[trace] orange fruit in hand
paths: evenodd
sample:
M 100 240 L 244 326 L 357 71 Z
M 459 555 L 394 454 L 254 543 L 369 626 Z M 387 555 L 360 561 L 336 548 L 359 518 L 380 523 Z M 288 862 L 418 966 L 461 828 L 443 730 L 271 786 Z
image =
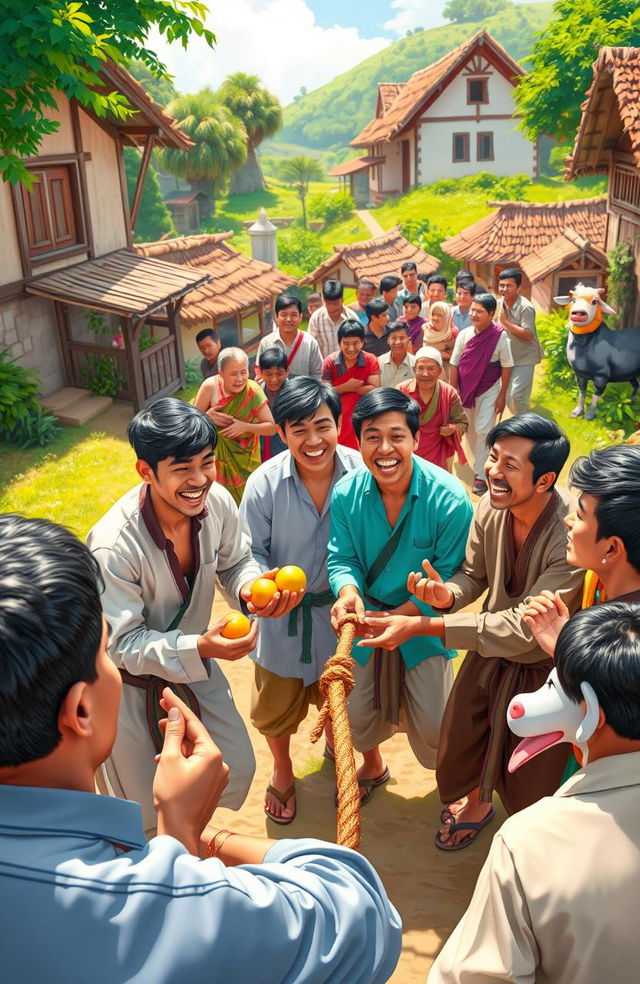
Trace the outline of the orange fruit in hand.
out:
M 288 565 L 280 568 L 275 576 L 275 582 L 279 590 L 300 591 L 306 587 L 306 575 L 302 569 L 293 565 Z
M 221 630 L 221 635 L 226 638 L 231 639 L 238 639 L 244 637 L 249 633 L 251 626 L 249 619 L 243 613 L 229 613 L 225 624 Z
M 261 577 L 255 580 L 251 587 L 251 594 L 250 599 L 255 608 L 260 609 L 264 608 L 271 600 L 278 590 L 278 588 L 274 580 L 265 577 Z

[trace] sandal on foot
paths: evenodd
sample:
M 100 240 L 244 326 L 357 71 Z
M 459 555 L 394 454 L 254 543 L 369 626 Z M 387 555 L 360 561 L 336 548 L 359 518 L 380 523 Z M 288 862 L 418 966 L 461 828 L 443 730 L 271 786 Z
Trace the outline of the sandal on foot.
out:
M 274 796 L 280 802 L 282 806 L 286 808 L 287 802 L 293 797 L 295 797 L 295 781 L 286 791 L 282 792 L 278 790 L 272 785 L 268 786 L 266 792 Z M 280 825 L 288 825 L 295 819 L 297 811 L 297 805 L 294 798 L 293 813 L 291 817 L 276 816 L 268 810 L 265 805 L 264 811 L 268 818 L 273 822 Z
M 461 850 L 471 845 L 477 837 L 478 833 L 494 819 L 495 815 L 494 807 L 492 806 L 487 814 L 481 821 L 475 822 L 468 822 L 456 823 L 455 818 L 451 820 L 449 829 L 444 836 L 448 838 L 453 834 L 459 831 L 468 830 L 469 832 L 462 840 L 455 844 L 447 844 L 442 841 L 440 831 L 437 832 L 434 841 L 435 846 L 442 851 L 449 852 Z
M 455 819 L 456 814 L 452 812 L 451 807 L 452 803 L 443 808 L 440 814 L 440 820 L 441 824 L 451 821 Z
M 385 767 L 384 771 L 377 777 L 374 778 L 358 779 L 358 784 L 361 790 L 365 791 L 361 797 L 360 804 L 362 806 L 368 801 L 372 793 L 375 788 L 384 784 L 390 780 L 390 773 L 388 767 Z M 338 806 L 338 797 L 336 793 L 335 801 Z

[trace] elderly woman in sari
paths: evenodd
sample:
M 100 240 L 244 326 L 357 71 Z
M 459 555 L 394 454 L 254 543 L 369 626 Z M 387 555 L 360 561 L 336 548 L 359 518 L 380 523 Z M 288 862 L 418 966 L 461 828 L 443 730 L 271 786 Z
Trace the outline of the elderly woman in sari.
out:
M 210 417 L 218 430 L 218 441 L 216 452 L 217 482 L 225 487 L 238 504 L 241 500 L 248 477 L 261 464 L 259 438 L 276 434 L 276 427 L 264 392 L 256 382 L 248 378 L 248 357 L 241 348 L 230 347 L 222 350 L 218 358 L 218 375 L 208 379 L 201 385 L 195 400 L 195 405 Z
M 441 352 L 433 347 L 424 346 L 415 353 L 414 379 L 400 383 L 396 388 L 415 399 L 420 407 L 420 424 L 417 455 L 450 472 L 452 468 L 453 455 L 457 452 L 460 464 L 466 463 L 466 458 L 462 449 L 461 438 L 468 428 L 468 421 L 456 390 L 442 379 L 443 361 Z
M 436 301 L 430 305 L 428 321 L 423 325 L 423 345 L 435 348 L 440 352 L 443 362 L 442 379 L 448 383 L 448 365 L 454 346 L 457 330 L 453 324 L 450 304 L 442 301 Z

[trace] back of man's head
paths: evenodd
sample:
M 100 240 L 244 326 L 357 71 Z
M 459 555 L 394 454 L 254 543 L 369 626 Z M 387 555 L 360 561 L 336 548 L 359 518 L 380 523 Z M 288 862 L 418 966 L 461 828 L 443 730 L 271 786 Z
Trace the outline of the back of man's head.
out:
M 326 300 L 337 300 L 343 298 L 344 287 L 341 281 L 337 280 L 328 280 L 323 283 L 322 292 L 323 298 Z
M 0 721 L 0 767 L 17 766 L 45 757 L 55 750 L 61 738 L 58 726 L 60 705 L 71 686 L 81 681 L 91 683 L 97 678 L 96 659 L 102 636 L 102 614 L 99 594 L 101 582 L 98 566 L 90 551 L 69 531 L 45 520 L 24 518 L 13 514 L 0 515 Z
M 576 613 L 564 626 L 557 640 L 554 658 L 560 684 L 569 698 L 577 703 L 584 699 L 580 684 L 585 681 L 590 684 L 605 715 L 607 723 L 620 738 L 640 742 L 640 603 L 616 601 L 597 605 Z

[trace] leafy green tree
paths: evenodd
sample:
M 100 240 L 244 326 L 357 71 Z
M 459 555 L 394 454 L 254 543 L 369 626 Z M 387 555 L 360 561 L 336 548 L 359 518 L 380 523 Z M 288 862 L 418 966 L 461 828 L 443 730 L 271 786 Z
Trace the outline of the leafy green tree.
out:
M 307 156 L 299 155 L 283 160 L 280 166 L 280 175 L 281 179 L 290 183 L 301 201 L 303 227 L 307 229 L 306 199 L 310 182 L 323 180 L 325 176 L 323 169 L 317 160 Z
M 580 120 L 582 103 L 592 80 L 592 66 L 597 57 L 599 47 L 607 45 L 640 46 L 640 7 L 637 0 L 583 0 L 578 4 L 573 0 L 557 0 L 554 6 L 554 16 L 534 44 L 530 72 L 515 89 L 515 98 L 519 112 L 523 114 L 522 129 L 533 139 L 546 132 L 560 140 L 572 140 Z
M 231 177 L 230 194 L 248 194 L 263 190 L 266 186 L 255 149 L 267 138 L 275 134 L 282 124 L 282 108 L 278 99 L 265 88 L 261 87 L 259 77 L 241 72 L 237 72 L 227 77 L 218 93 L 219 97 L 234 115 L 243 122 L 247 136 L 247 160 Z
M 136 241 L 147 242 L 156 240 L 167 234 L 174 235 L 176 231 L 169 210 L 164 202 L 155 169 L 150 165 L 147 172 L 134 233 Z M 134 147 L 124 147 L 125 166 L 129 203 L 132 204 L 141 158 L 140 154 Z
M 328 250 L 324 247 L 320 238 L 317 234 L 305 229 L 292 228 L 284 230 L 278 234 L 278 247 L 279 267 L 298 279 L 300 279 L 320 265 L 327 256 Z
M 64 0 L 35 3 L 31 0 L 13 0 L 3 8 L 0 44 L 0 147 L 0 177 L 12 183 L 24 182 L 30 188 L 33 179 L 20 158 L 37 155 L 43 136 L 58 131 L 60 123 L 46 118 L 47 111 L 56 108 L 55 93 L 59 91 L 89 108 L 99 116 L 125 120 L 133 111 L 122 94 L 100 92 L 98 72 L 107 59 L 125 67 L 134 59 L 139 59 L 154 73 L 167 75 L 163 64 L 148 46 L 148 36 L 152 30 L 186 48 L 189 40 L 196 33 L 213 47 L 215 36 L 204 27 L 205 6 L 196 0 L 86 0 L 77 3 Z
M 187 181 L 193 191 L 203 191 L 211 199 L 213 212 L 215 212 L 215 201 L 221 187 L 233 171 L 245 162 L 247 154 L 247 133 L 243 125 L 210 89 L 205 88 L 198 93 L 180 96 L 167 106 L 167 111 L 176 118 L 180 127 L 196 145 L 188 151 L 165 149 L 158 151 L 158 161 L 163 170 Z
M 128 66 L 128 70 L 133 77 L 139 82 L 156 103 L 164 107 L 179 95 L 169 77 L 159 77 L 153 74 L 149 68 L 141 61 L 136 59 Z
M 481 20 L 509 7 L 512 6 L 511 0 L 449 0 L 443 10 L 443 16 L 453 22 L 460 23 Z

